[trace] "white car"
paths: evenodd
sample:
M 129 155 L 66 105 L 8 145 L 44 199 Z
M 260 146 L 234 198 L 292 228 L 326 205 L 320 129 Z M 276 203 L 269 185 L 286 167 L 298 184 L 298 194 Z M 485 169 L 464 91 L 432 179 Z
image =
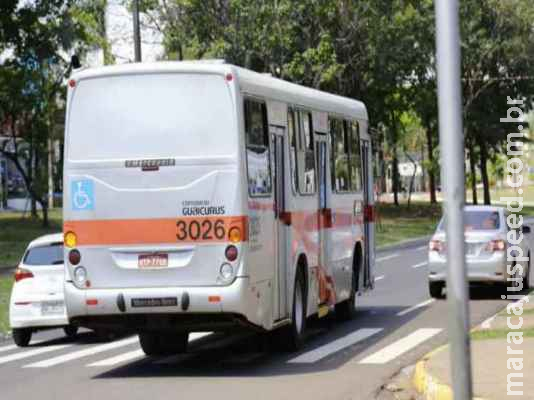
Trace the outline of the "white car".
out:
M 15 279 L 11 295 L 10 306 L 10 325 L 12 329 L 14 342 L 21 347 L 27 346 L 31 340 L 32 333 L 39 330 L 56 327 L 63 327 L 67 336 L 74 337 L 77 333 L 78 328 L 69 325 L 64 299 L 63 281 L 64 277 L 63 244 L 63 234 L 51 234 L 40 237 L 30 243 L 14 275 Z
M 467 278 L 471 284 L 492 284 L 515 285 L 523 289 L 528 289 L 534 281 L 532 280 L 530 259 L 532 246 L 531 227 L 525 224 L 515 232 L 511 232 L 507 224 L 508 212 L 504 207 L 482 206 L 466 206 L 464 212 Z M 447 275 L 447 268 L 445 224 L 443 217 L 429 244 L 428 263 L 430 295 L 435 298 L 443 297 L 442 291 L 445 286 Z M 523 238 L 519 245 L 521 255 L 516 250 L 510 249 L 514 257 L 526 256 L 529 261 L 521 260 L 509 260 L 507 255 L 510 245 L 508 237 L 520 237 L 521 233 Z M 512 267 L 510 271 L 506 271 L 510 263 Z M 522 268 L 518 268 L 517 264 L 520 264 Z M 515 281 L 508 281 L 510 277 Z

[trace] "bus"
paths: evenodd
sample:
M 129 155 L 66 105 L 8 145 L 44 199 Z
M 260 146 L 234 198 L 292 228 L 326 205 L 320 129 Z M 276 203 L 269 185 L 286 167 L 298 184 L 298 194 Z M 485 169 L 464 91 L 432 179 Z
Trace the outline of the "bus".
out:
M 121 65 L 75 71 L 69 80 L 65 131 L 64 182 L 65 299 L 70 324 L 98 330 L 138 332 L 142 350 L 149 355 L 185 352 L 190 332 L 224 332 L 245 329 L 276 331 L 287 349 L 297 350 L 303 341 L 308 316 L 322 317 L 332 312 L 345 319 L 354 316 L 357 296 L 374 287 L 374 212 L 371 140 L 368 130 L 368 117 L 364 104 L 221 62 L 162 62 Z

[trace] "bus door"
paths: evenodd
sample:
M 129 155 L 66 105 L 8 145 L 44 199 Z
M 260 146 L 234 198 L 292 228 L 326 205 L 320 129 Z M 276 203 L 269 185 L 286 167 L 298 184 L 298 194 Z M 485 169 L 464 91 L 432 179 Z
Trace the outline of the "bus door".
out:
M 371 270 L 371 254 L 374 249 L 371 224 L 373 219 L 373 215 L 372 200 L 373 192 L 370 186 L 371 182 L 370 175 L 370 150 L 369 141 L 362 139 L 361 145 L 362 169 L 363 181 L 362 180 L 364 199 L 363 203 L 364 209 L 364 261 L 364 287 L 371 287 L 373 284 Z
M 274 241 L 275 253 L 275 275 L 273 311 L 275 321 L 276 320 L 287 318 L 289 314 L 287 280 L 288 282 L 289 229 L 290 220 L 289 215 L 286 211 L 286 187 L 285 164 L 285 129 L 280 127 L 271 127 L 271 140 L 273 159 L 272 158 L 274 185 L 274 201 L 275 223 Z
M 319 264 L 322 268 L 322 274 L 327 274 L 332 278 L 333 276 L 330 267 L 330 236 L 331 232 L 330 228 L 332 223 L 332 211 L 330 207 L 330 202 L 328 194 L 327 177 L 327 164 L 328 160 L 327 151 L 327 136 L 318 134 L 316 136 L 316 153 L 318 188 L 318 224 Z M 324 280 L 319 287 L 319 300 L 320 304 L 327 305 L 334 299 L 333 288 Z M 324 311 L 320 307 L 319 312 L 320 317 L 324 315 Z

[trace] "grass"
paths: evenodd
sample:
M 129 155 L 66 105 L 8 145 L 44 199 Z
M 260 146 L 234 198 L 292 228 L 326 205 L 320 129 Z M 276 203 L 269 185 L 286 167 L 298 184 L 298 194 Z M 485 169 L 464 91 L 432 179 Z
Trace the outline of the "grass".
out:
M 381 203 L 377 205 L 378 214 L 376 228 L 377 245 L 378 247 L 397 243 L 406 240 L 433 234 L 442 214 L 441 204 L 431 205 L 426 202 L 414 202 L 409 208 L 406 203 L 398 206 L 388 203 Z M 534 217 L 534 206 L 524 206 L 521 215 Z
M 471 340 L 480 340 L 501 339 L 506 339 L 509 332 L 519 332 L 518 330 L 498 329 L 493 330 L 480 330 L 471 332 Z M 523 333 L 523 337 L 534 337 L 534 328 L 528 328 L 520 331 Z
M 62 228 L 62 214 L 60 209 L 55 209 L 50 212 L 50 228 L 42 228 L 42 220 L 25 217 L 19 212 L 10 212 L 0 213 L 0 268 L 16 266 L 20 260 L 28 243 L 32 240 L 42 235 L 49 233 L 61 232 Z
M 13 280 L 12 276 L 5 276 L 0 278 L 0 333 L 9 331 L 9 322 L 8 318 L 9 306 L 9 301 L 11 290 L 13 284 Z
M 397 243 L 409 239 L 424 236 L 431 235 L 434 231 L 438 222 L 441 217 L 441 204 L 431 205 L 429 203 L 417 202 L 408 207 L 406 203 L 398 206 L 391 204 L 386 204 L 382 203 L 377 206 L 378 213 L 376 227 L 377 247 Z
M 501 197 L 522 197 L 524 202 L 530 202 L 534 201 L 534 185 L 531 185 L 522 187 L 524 191 L 522 195 L 518 194 L 516 189 L 509 187 L 504 187 L 498 189 L 494 187 L 490 189 L 490 194 L 492 202 L 496 202 L 500 200 Z M 483 202 L 483 192 L 480 188 L 477 192 L 478 200 Z M 467 201 L 472 201 L 472 191 L 469 189 L 467 189 Z

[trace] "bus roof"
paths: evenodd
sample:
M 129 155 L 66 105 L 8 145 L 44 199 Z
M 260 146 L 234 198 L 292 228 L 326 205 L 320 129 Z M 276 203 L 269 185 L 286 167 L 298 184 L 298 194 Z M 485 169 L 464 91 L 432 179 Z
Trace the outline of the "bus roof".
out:
M 247 93 L 304 107 L 367 121 L 368 117 L 366 107 L 362 102 L 296 84 L 264 74 L 259 73 L 219 61 L 201 60 L 199 61 L 165 61 L 150 63 L 134 63 L 94 68 L 75 71 L 71 77 L 76 80 L 114 75 L 123 75 L 145 73 L 205 73 L 225 75 L 232 72 L 242 91 Z

